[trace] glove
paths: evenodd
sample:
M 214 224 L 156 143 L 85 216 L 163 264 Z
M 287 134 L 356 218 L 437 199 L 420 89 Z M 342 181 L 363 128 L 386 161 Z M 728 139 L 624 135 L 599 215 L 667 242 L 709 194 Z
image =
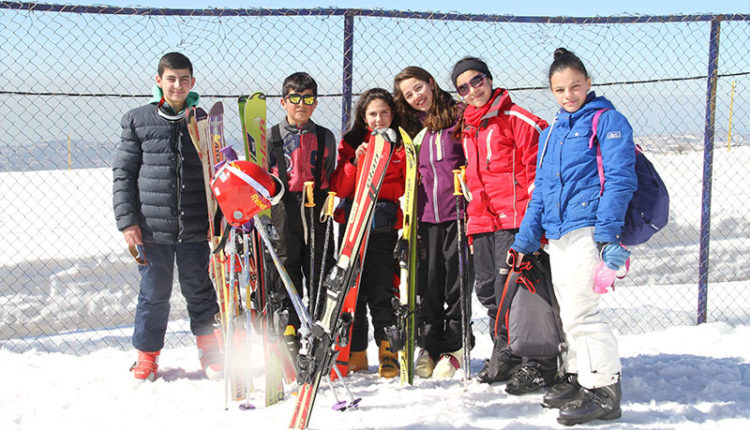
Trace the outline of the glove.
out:
M 619 243 L 611 243 L 597 243 L 600 252 L 599 253 L 600 257 L 607 267 L 617 272 L 624 265 L 632 253 Z

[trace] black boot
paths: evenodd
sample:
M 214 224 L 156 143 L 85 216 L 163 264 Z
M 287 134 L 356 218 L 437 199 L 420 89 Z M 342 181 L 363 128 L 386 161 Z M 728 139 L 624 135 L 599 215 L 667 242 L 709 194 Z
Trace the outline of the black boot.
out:
M 506 343 L 500 339 L 496 339 L 490 359 L 485 362 L 484 366 L 477 375 L 479 382 L 491 384 L 491 383 L 507 381 L 520 366 L 522 362 L 512 359 Z
M 581 388 L 578 393 L 577 397 L 561 407 L 559 415 L 557 419 L 558 423 L 565 425 L 572 425 L 586 423 L 597 419 L 606 420 L 610 420 L 620 418 L 621 414 L 620 404 L 622 396 L 619 380 L 617 383 L 607 386 L 593 389 Z
M 559 408 L 571 400 L 575 399 L 581 387 L 577 381 L 577 374 L 571 374 L 569 373 L 560 381 L 550 388 L 543 398 L 542 403 L 542 407 L 553 408 Z
M 506 386 L 505 391 L 510 394 L 515 395 L 519 395 L 536 392 L 542 388 L 552 385 L 555 375 L 555 371 L 545 371 L 533 366 L 523 365 L 515 371 Z

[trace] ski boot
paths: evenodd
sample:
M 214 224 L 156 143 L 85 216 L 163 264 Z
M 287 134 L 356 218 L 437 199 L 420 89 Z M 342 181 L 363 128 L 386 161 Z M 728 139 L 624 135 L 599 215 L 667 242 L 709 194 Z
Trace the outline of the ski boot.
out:
M 196 336 L 196 341 L 198 350 L 198 354 L 202 369 L 210 380 L 221 380 L 224 376 L 224 355 L 222 351 L 222 335 L 220 329 L 215 329 L 212 334 L 202 335 Z
M 390 346 L 390 341 L 382 340 L 379 346 L 379 364 L 378 373 L 380 377 L 387 378 L 392 378 L 398 376 L 400 373 L 397 354 L 391 351 Z
M 456 351 L 442 354 L 435 367 L 433 373 L 433 379 L 449 379 L 453 377 L 458 369 L 462 368 L 461 362 L 463 354 L 463 348 Z
M 436 362 L 432 358 L 427 350 L 428 349 L 420 349 L 419 353 L 417 357 L 415 368 L 415 372 L 419 377 L 424 378 L 430 378 L 433 374 L 433 372 L 436 366 Z
M 508 394 L 515 395 L 520 395 L 535 392 L 544 387 L 552 385 L 554 380 L 554 371 L 543 371 L 535 367 L 524 365 L 514 372 L 506 386 L 505 390 Z
M 367 351 L 351 351 L 350 353 L 348 369 L 349 373 L 363 371 L 367 371 L 369 368 L 368 364 Z
M 617 383 L 603 387 L 590 389 L 581 387 L 576 398 L 563 405 L 560 409 L 559 415 L 557 419 L 558 423 L 568 426 L 573 425 L 586 423 L 597 419 L 606 420 L 613 420 L 621 417 L 621 410 L 620 405 L 622 396 L 619 380 Z
M 160 351 L 150 352 L 139 351 L 137 359 L 129 369 L 134 373 L 134 377 L 137 383 L 142 383 L 147 380 L 149 381 L 153 381 L 157 378 L 158 362 Z
M 542 406 L 548 408 L 560 408 L 568 402 L 576 398 L 578 392 L 581 388 L 577 381 L 577 374 L 567 373 L 564 378 L 551 387 L 544 396 L 542 402 Z

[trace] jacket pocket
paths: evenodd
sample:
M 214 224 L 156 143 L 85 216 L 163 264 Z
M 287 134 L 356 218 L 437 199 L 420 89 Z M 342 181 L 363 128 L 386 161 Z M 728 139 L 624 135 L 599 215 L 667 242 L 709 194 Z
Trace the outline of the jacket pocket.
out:
M 569 201 L 566 212 L 567 214 L 566 218 L 570 221 L 585 219 L 595 219 L 600 197 L 598 187 L 594 189 L 590 188 L 580 192 Z

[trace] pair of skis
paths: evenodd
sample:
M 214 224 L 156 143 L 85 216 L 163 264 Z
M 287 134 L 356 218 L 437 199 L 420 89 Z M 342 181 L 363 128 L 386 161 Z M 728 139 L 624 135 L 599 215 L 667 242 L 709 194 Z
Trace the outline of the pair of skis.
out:
M 266 378 L 265 395 L 266 407 L 283 400 L 284 394 L 282 378 L 289 384 L 296 379 L 296 371 L 281 336 L 283 328 L 279 326 L 277 317 L 278 305 L 278 299 L 272 297 L 271 280 L 266 271 L 266 246 L 260 237 L 257 224 L 252 236 L 254 264 L 262 274 L 258 279 L 258 287 L 254 296 L 256 307 L 262 315 L 259 319 L 263 337 Z M 266 115 L 266 98 L 264 93 L 256 92 L 248 96 L 238 98 L 238 106 L 242 128 L 246 159 L 255 163 L 264 169 L 268 171 L 268 158 Z M 256 218 L 270 221 L 270 209 L 257 214 Z
M 210 271 L 220 302 L 220 320 L 224 341 L 225 365 L 225 404 L 227 408 L 230 400 L 247 400 L 241 407 L 247 409 L 252 408 L 249 399 L 252 388 L 252 373 L 249 347 L 252 343 L 251 334 L 254 326 L 263 338 L 266 375 L 265 403 L 269 406 L 283 399 L 282 373 L 289 383 L 296 377 L 293 364 L 278 336 L 265 286 L 266 276 L 263 245 L 259 237 L 248 229 L 240 229 L 228 226 L 223 233 L 215 220 L 218 205 L 211 192 L 210 184 L 217 171 L 217 165 L 234 157 L 234 151 L 225 146 L 223 127 L 223 106 L 220 102 L 213 105 L 208 113 L 199 108 L 190 109 L 186 116 L 191 137 L 201 158 L 209 215 L 209 233 L 212 252 Z M 239 99 L 239 104 L 243 126 L 243 139 L 250 148 L 246 151 L 250 159 L 262 165 L 267 156 L 265 145 L 265 96 L 260 92 L 248 97 Z M 244 283 L 244 308 L 242 302 L 242 283 Z M 229 246 L 225 246 L 227 238 Z
M 354 314 L 353 309 L 349 310 L 343 308 L 347 294 L 356 283 L 363 264 L 371 226 L 373 210 L 391 157 L 396 138 L 395 134 L 390 130 L 376 130 L 371 136 L 357 182 L 354 199 L 337 262 L 327 275 L 323 283 L 325 294 L 317 305 L 318 309 L 307 333 L 302 333 L 300 353 L 299 392 L 290 427 L 300 429 L 307 428 L 321 380 L 331 372 L 337 353 L 337 343 L 343 341 L 348 343 L 349 330 Z
M 238 328 L 240 324 L 239 318 L 241 310 L 239 294 L 239 280 L 237 274 L 236 255 L 231 252 L 228 260 L 221 242 L 222 231 L 216 220 L 218 206 L 211 192 L 210 183 L 215 175 L 217 165 L 226 159 L 221 150 L 224 146 L 223 119 L 223 106 L 216 102 L 207 113 L 200 108 L 194 107 L 187 111 L 186 118 L 189 133 L 201 160 L 208 211 L 209 243 L 212 251 L 209 271 L 219 299 L 220 311 L 219 321 L 222 330 L 225 361 L 224 365 L 225 383 L 225 406 L 228 407 L 230 397 L 234 400 L 243 400 L 250 388 L 251 381 L 234 371 L 231 358 L 236 355 L 236 334 L 251 328 L 250 327 Z
M 396 325 L 389 333 L 391 350 L 398 352 L 400 375 L 400 381 L 402 385 L 413 384 L 414 372 L 416 325 L 416 296 L 418 221 L 417 214 L 418 153 L 424 133 L 419 133 L 413 141 L 405 130 L 400 129 L 402 140 L 404 144 L 406 164 L 406 174 L 404 200 L 404 212 L 402 234 L 397 245 L 394 255 L 399 265 L 399 297 L 393 299 L 393 305 L 395 309 Z

